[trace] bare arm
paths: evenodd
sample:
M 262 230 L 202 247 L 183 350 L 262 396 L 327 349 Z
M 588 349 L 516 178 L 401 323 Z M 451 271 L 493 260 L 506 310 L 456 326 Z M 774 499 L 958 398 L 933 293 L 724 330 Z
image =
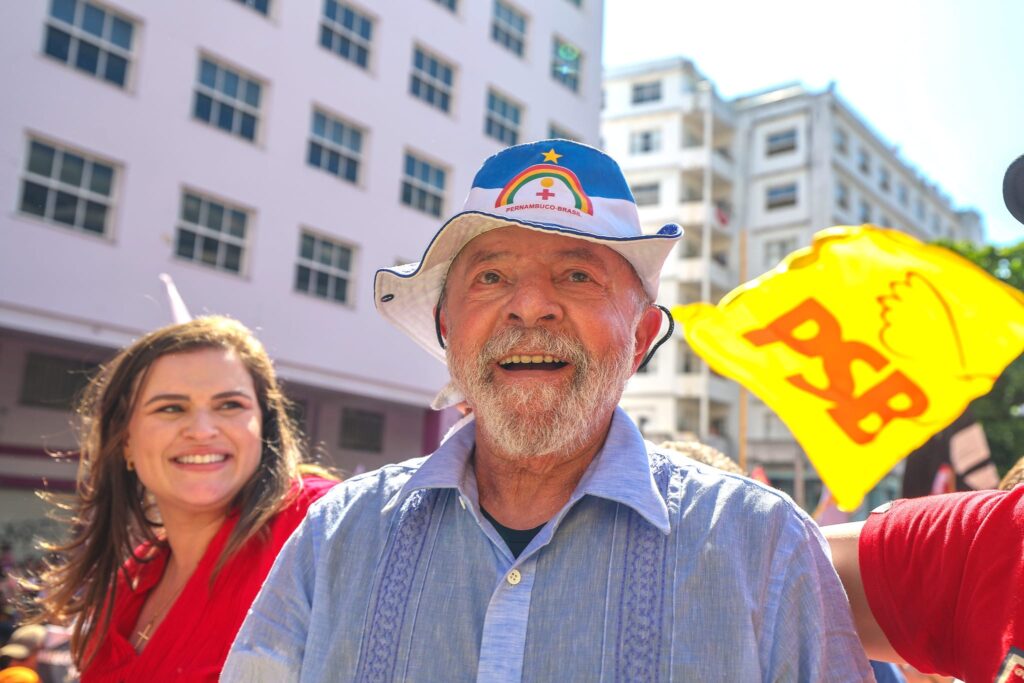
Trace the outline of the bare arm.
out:
M 855 626 L 867 655 L 873 660 L 904 663 L 903 659 L 895 652 L 875 618 L 867 600 L 861 575 L 859 559 L 859 537 L 864 522 L 856 522 L 822 527 L 822 531 L 830 545 L 833 563 L 847 593 L 853 614 Z

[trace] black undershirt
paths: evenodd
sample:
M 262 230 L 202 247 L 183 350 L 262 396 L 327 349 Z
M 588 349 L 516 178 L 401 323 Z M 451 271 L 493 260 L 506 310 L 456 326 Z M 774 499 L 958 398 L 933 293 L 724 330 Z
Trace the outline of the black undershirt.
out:
M 497 521 L 482 507 L 480 509 L 484 517 L 492 524 L 504 541 L 515 558 L 517 558 L 537 534 L 543 528 L 544 524 L 531 529 L 521 530 L 513 529 L 505 526 Z

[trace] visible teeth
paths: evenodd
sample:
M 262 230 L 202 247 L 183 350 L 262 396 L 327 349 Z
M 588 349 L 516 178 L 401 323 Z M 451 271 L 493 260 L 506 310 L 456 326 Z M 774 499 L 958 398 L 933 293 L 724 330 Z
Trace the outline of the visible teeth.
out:
M 539 355 L 513 355 L 503 360 L 499 361 L 500 365 L 505 366 L 513 364 L 548 363 L 566 363 L 562 359 L 549 355 L 537 354 Z
M 227 456 L 223 454 L 192 454 L 188 455 L 178 456 L 175 460 L 183 464 L 210 464 L 225 461 Z

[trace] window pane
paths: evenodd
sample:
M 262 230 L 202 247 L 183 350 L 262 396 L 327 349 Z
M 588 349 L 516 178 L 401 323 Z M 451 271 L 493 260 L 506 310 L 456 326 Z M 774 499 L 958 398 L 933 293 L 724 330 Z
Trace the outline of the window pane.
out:
M 233 98 L 237 97 L 239 81 L 239 76 L 232 72 L 224 70 L 221 91 L 228 96 Z
M 226 245 L 224 268 L 233 272 L 240 272 L 241 256 L 241 248 L 236 245 L 230 245 Z
M 52 174 L 55 150 L 51 147 L 37 142 L 32 142 L 30 146 L 30 154 L 28 168 L 30 172 L 49 178 Z
M 69 56 L 70 40 L 70 35 L 52 27 L 47 27 L 47 33 L 45 51 L 50 55 L 66 62 Z
M 301 238 L 300 249 L 300 256 L 303 258 L 312 260 L 315 242 L 315 238 L 307 234 L 303 234 Z
M 234 118 L 234 108 L 228 105 L 219 102 L 219 110 L 217 118 L 217 124 L 219 128 L 229 132 L 232 130 Z
M 245 139 L 254 140 L 256 128 L 256 121 L 255 117 L 247 113 L 241 113 L 241 124 L 240 133 Z
M 198 119 L 209 122 L 211 118 L 212 99 L 206 95 L 197 93 L 196 98 L 194 115 Z
M 232 210 L 228 212 L 228 225 L 227 230 L 229 234 L 237 237 L 244 238 L 245 232 L 246 215 L 242 212 L 237 210 Z
M 340 156 L 337 152 L 329 151 L 328 154 L 328 165 L 327 167 L 330 172 L 334 174 L 339 174 L 340 164 Z
M 103 234 L 105 227 L 105 222 L 107 211 L 106 205 L 91 201 L 86 201 L 85 214 L 83 226 L 85 230 L 99 234 Z
M 316 293 L 319 296 L 327 298 L 328 294 L 329 276 L 323 272 L 317 272 L 315 281 Z
M 333 245 L 322 240 L 319 244 L 319 250 L 317 260 L 318 262 L 328 266 L 332 263 L 333 257 Z
M 351 253 L 350 249 L 338 246 L 335 251 L 335 261 L 334 266 L 342 270 L 347 271 L 350 269 Z
M 196 234 L 188 230 L 180 229 L 178 233 L 177 247 L 176 250 L 177 255 L 185 258 L 192 259 L 194 254 Z
M 98 38 L 102 38 L 103 34 L 103 26 L 105 17 L 105 13 L 101 10 L 93 5 L 85 3 L 82 27 L 86 32 L 90 33 Z
M 90 189 L 95 193 L 107 196 L 111 195 L 113 174 L 113 169 L 106 165 L 93 162 L 90 183 Z
M 347 280 L 338 277 L 334 277 L 334 299 L 343 302 L 347 300 Z
M 186 194 L 183 199 L 182 214 L 183 219 L 194 224 L 198 224 L 201 204 L 201 200 L 194 195 Z
M 322 147 L 314 142 L 310 142 L 308 158 L 308 163 L 315 167 L 320 167 L 321 163 Z
M 223 206 L 212 202 L 208 203 L 206 221 L 206 225 L 214 231 L 220 231 L 222 227 L 224 212 Z
M 108 52 L 106 56 L 105 74 L 104 75 L 105 79 L 120 86 L 124 86 L 127 68 L 127 60 Z
M 297 267 L 296 276 L 296 289 L 304 292 L 308 292 L 311 272 L 309 268 L 301 265 Z
M 29 181 L 25 181 L 23 187 L 23 191 L 20 208 L 22 212 L 42 217 L 45 216 L 45 212 L 48 194 L 47 188 Z
M 77 187 L 81 185 L 84 166 L 84 158 L 71 154 L 64 152 L 60 173 L 60 180 L 69 185 Z
M 63 20 L 70 24 L 74 22 L 75 8 L 76 4 L 75 0 L 53 0 L 51 11 L 51 15 L 56 18 Z
M 246 81 L 244 92 L 244 99 L 246 103 L 253 107 L 258 107 L 260 100 L 260 92 L 261 90 L 260 85 L 252 81 Z
M 217 66 L 207 60 L 202 60 L 200 70 L 200 82 L 210 88 L 214 88 L 216 79 L 217 70 Z
M 212 238 L 203 236 L 205 237 L 200 237 L 200 260 L 204 263 L 215 266 L 217 261 L 218 241 Z
M 77 208 L 77 196 L 67 193 L 58 191 L 57 194 L 54 220 L 69 225 L 74 225 L 75 223 Z
M 99 49 L 94 45 L 79 39 L 78 44 L 78 49 L 76 59 L 76 67 L 91 74 L 95 74 L 97 70 L 99 54 Z
M 133 30 L 132 24 L 116 17 L 112 17 L 112 21 L 111 42 L 116 45 L 126 50 L 130 50 Z

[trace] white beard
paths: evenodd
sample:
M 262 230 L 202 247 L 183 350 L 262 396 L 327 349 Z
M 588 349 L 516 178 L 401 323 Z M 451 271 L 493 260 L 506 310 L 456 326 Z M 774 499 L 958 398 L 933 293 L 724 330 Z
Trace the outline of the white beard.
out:
M 506 457 L 518 459 L 555 455 L 572 456 L 600 431 L 607 428 L 607 409 L 616 405 L 632 371 L 635 342 L 625 345 L 608 359 L 594 359 L 578 340 L 567 334 L 535 328 L 506 328 L 487 341 L 478 353 L 457 351 L 450 343 L 446 353 L 454 384 L 463 394 L 477 416 L 477 428 Z M 568 387 L 547 384 L 502 386 L 495 383 L 494 363 L 518 348 L 551 355 L 569 362 L 575 370 Z

